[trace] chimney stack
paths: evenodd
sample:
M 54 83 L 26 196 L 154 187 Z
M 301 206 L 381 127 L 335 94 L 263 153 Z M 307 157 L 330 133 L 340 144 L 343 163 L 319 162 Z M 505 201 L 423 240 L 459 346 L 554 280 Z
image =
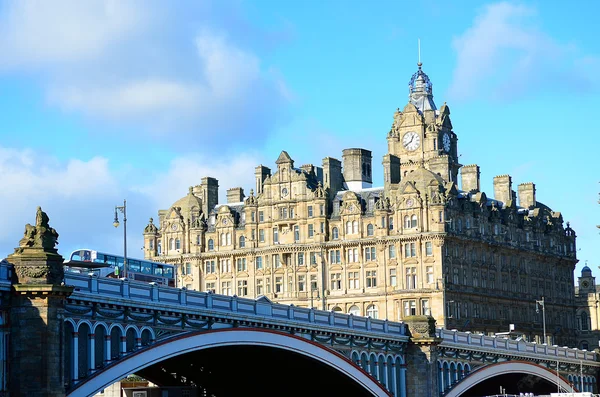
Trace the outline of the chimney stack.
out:
M 532 208 L 536 206 L 536 191 L 535 184 L 531 182 L 526 182 L 528 183 L 523 183 L 518 185 L 518 191 L 519 205 L 524 208 Z
M 480 192 L 480 167 L 475 164 L 470 165 L 466 165 L 461 168 L 461 187 L 463 191 L 468 192 L 474 191 L 475 192 Z
M 227 202 L 228 204 L 232 203 L 236 203 L 243 202 L 245 196 L 242 188 L 240 187 L 234 187 L 236 188 L 231 188 L 227 190 Z
M 513 198 L 512 189 L 512 179 L 510 175 L 501 175 L 494 177 L 493 181 L 494 191 L 494 198 L 506 204 Z

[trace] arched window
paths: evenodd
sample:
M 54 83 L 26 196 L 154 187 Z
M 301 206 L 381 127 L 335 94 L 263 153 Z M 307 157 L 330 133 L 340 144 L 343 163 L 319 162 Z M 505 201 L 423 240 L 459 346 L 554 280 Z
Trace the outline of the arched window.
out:
M 337 227 L 334 227 L 332 230 L 332 237 L 335 241 L 336 240 L 339 238 L 339 232 Z
M 231 233 L 228 232 L 226 235 L 226 243 L 227 245 L 231 245 Z
M 239 247 L 241 248 L 245 248 L 245 238 L 244 236 L 240 236 L 239 241 Z
M 377 306 L 373 305 L 369 305 L 366 312 L 367 316 L 373 318 L 373 319 L 377 319 L 378 317 L 378 310 Z
M 353 315 L 358 316 L 360 315 L 360 310 L 358 306 L 354 305 L 352 306 L 351 306 L 348 312 L 348 313 Z
M 354 221 L 353 224 L 353 230 L 352 230 L 354 234 L 357 234 L 358 232 L 358 221 Z
M 393 217 L 390 216 L 389 219 L 388 223 L 389 229 L 389 230 L 393 230 L 394 227 L 393 222 Z
M 180 239 L 176 239 L 175 242 L 175 249 L 177 250 L 181 249 Z
M 335 312 L 342 312 L 342 309 L 338 306 L 334 306 L 336 307 L 332 308 L 332 311 Z
M 406 229 L 410 228 L 410 218 L 407 214 L 405 217 L 404 215 L 404 228 Z
M 589 325 L 588 316 L 586 312 L 584 311 L 582 311 L 580 315 L 580 329 L 583 331 L 588 331 L 589 329 Z
M 411 226 L 412 228 L 416 228 L 418 226 L 417 215 L 412 215 L 411 220 Z
M 347 221 L 346 224 L 346 234 L 351 234 L 352 232 L 352 223 L 349 221 Z
M 175 241 L 172 237 L 169 241 L 169 248 L 170 250 L 174 250 L 175 248 Z
M 368 224 L 367 229 L 367 235 L 369 236 L 373 236 L 374 234 L 374 228 L 372 224 Z
M 214 250 L 214 243 L 213 239 L 209 239 L 208 242 L 208 250 L 210 251 Z

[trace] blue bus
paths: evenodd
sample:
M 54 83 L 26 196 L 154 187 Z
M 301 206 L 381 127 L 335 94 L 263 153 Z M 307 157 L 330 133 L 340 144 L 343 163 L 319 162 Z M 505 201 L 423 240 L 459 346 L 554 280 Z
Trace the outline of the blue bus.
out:
M 88 249 L 79 249 L 72 252 L 68 260 L 64 263 L 66 271 L 89 274 L 94 274 L 100 277 L 123 277 L 124 256 L 104 253 Z M 174 287 L 175 285 L 175 268 L 173 265 L 131 258 L 127 258 L 127 278 L 134 280 L 148 282 L 153 282 Z

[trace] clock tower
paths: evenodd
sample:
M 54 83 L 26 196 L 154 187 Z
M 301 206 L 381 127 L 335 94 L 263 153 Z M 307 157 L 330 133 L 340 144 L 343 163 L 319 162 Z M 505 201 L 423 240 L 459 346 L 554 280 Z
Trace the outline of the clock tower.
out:
M 452 130 L 450 118 L 450 111 L 446 103 L 438 110 L 433 99 L 432 84 L 428 76 L 422 71 L 422 63 L 418 62 L 418 71 L 412 77 L 409 83 L 409 102 L 401 112 L 399 108 L 395 113 L 393 125 L 388 135 L 388 155 L 399 159 L 398 163 L 400 179 L 418 168 L 425 168 L 439 175 L 446 181 L 456 182 L 459 166 L 457 152 L 457 136 Z M 395 174 L 397 170 L 390 170 L 390 174 Z
M 579 289 L 579 294 L 596 293 L 595 286 L 595 277 L 593 277 L 591 269 L 586 265 L 582 269 L 581 275 L 578 279 Z

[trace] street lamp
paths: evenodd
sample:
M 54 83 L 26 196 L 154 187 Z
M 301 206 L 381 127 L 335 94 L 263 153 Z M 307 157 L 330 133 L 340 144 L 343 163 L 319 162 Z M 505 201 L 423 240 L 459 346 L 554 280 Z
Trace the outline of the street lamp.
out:
M 126 200 L 124 200 L 123 206 L 115 206 L 115 213 L 113 225 L 116 229 L 119 225 L 118 213 L 119 211 L 123 214 L 124 244 L 124 250 L 123 273 L 123 277 L 127 279 L 127 245 L 126 222 L 127 221 L 126 214 Z M 118 263 L 117 266 L 118 268 Z
M 543 296 L 541 300 L 536 300 L 536 313 L 539 313 L 539 306 L 543 307 L 542 308 L 543 316 L 543 332 L 544 342 L 542 343 L 547 343 L 546 336 L 546 331 L 545 312 L 545 301 Z

